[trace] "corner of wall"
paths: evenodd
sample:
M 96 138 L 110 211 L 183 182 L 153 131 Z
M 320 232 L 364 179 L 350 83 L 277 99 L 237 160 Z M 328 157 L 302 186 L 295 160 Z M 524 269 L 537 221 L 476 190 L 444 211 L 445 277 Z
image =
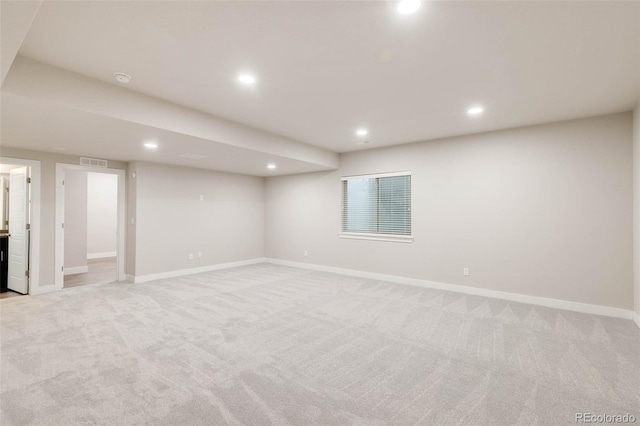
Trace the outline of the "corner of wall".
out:
M 127 167 L 126 190 L 127 208 L 126 225 L 127 229 L 126 236 L 126 255 L 125 270 L 127 277 L 135 276 L 136 268 L 136 237 L 137 215 L 137 174 L 138 166 L 137 162 L 129 162 Z
M 264 176 L 266 177 L 262 177 L 262 183 L 263 205 L 263 229 L 262 252 L 262 257 L 266 257 L 267 245 L 267 213 L 268 209 L 267 190 L 267 181 L 268 177 Z
M 633 207 L 633 255 L 634 277 L 634 318 L 636 323 L 640 328 L 640 101 L 636 106 L 633 112 Z

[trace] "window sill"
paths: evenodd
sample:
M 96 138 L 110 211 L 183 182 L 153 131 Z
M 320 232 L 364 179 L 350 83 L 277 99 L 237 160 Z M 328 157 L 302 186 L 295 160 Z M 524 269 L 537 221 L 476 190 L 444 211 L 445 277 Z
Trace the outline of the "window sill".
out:
M 413 236 L 409 235 L 397 235 L 375 234 L 353 233 L 340 233 L 339 238 L 353 239 L 383 241 L 396 242 L 411 243 L 414 241 Z

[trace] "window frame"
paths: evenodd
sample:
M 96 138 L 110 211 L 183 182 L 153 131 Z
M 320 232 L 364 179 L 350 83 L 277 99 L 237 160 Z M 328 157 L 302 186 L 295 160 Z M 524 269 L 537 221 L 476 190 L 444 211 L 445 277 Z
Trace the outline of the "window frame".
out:
M 413 230 L 413 188 L 412 179 L 410 179 L 409 197 L 410 201 L 409 214 L 409 221 L 411 228 L 411 234 L 407 235 L 403 234 L 375 233 L 364 233 L 343 231 L 345 227 L 344 218 L 345 218 L 344 211 L 346 207 L 345 203 L 344 184 L 343 182 L 354 179 L 375 179 L 391 177 L 408 176 L 412 176 L 411 171 L 402 171 L 396 172 L 355 175 L 341 177 L 340 184 L 341 209 L 340 228 L 339 237 L 346 239 L 353 239 L 398 242 L 411 243 L 414 241 Z

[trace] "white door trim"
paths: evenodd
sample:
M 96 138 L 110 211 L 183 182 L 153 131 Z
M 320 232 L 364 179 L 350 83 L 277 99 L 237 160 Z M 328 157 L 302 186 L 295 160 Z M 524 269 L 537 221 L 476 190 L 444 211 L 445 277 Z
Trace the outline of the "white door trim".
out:
M 30 274 L 29 281 L 29 294 L 38 294 L 40 291 L 40 256 L 41 252 L 40 245 L 41 230 L 40 225 L 41 203 L 41 162 L 36 160 L 30 160 L 7 157 L 0 157 L 0 163 L 30 167 L 31 178 L 30 195 L 31 199 L 30 214 L 30 218 L 31 230 L 30 234 L 29 267 Z
M 117 211 L 117 250 L 116 254 L 117 260 L 117 281 L 126 281 L 125 270 L 125 238 L 126 226 L 125 222 L 126 202 L 125 185 L 126 171 L 121 169 L 116 169 L 77 165 L 64 163 L 56 163 L 56 199 L 55 266 L 55 289 L 58 290 L 62 289 L 64 284 L 64 275 L 63 271 L 64 259 L 64 232 L 62 226 L 64 219 L 64 187 L 63 183 L 66 170 L 73 170 L 100 173 L 114 174 L 118 176 Z

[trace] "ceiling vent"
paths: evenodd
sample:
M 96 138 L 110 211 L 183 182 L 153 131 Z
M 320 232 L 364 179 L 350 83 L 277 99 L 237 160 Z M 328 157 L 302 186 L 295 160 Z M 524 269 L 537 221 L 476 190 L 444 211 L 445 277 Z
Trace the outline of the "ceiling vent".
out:
M 97 159 L 84 157 L 80 157 L 80 165 L 97 167 L 101 167 L 105 168 L 109 165 L 108 164 L 107 160 L 101 159 Z
M 207 158 L 207 156 L 198 154 L 189 153 L 186 153 L 179 155 L 179 157 L 196 160 Z

